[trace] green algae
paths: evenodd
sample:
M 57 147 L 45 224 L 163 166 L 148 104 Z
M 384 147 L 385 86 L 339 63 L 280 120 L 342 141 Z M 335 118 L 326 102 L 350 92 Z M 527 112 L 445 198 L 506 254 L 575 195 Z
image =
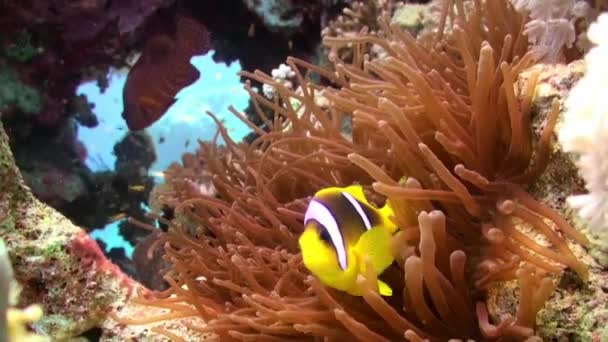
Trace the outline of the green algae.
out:
M 23 30 L 18 36 L 14 38 L 13 42 L 6 45 L 4 51 L 5 56 L 12 60 L 22 63 L 28 62 L 29 61 L 36 56 L 41 52 L 41 48 L 35 46 L 32 42 L 32 36 L 27 30 Z
M 391 19 L 391 24 L 395 24 L 402 28 L 407 30 L 411 33 L 415 35 L 423 29 L 424 29 L 426 22 L 431 15 L 430 9 L 428 5 L 416 4 L 407 4 L 407 5 L 399 7 L 394 13 Z
M 45 257 L 47 259 L 63 259 L 66 257 L 65 252 L 65 243 L 62 241 L 58 240 L 53 242 L 48 243 L 42 251 L 41 255 Z
M 583 315 L 579 328 L 582 333 L 588 335 L 586 342 L 587 341 L 608 341 L 608 327 L 605 325 L 608 320 L 608 309 L 605 308 L 601 310 L 590 311 Z
M 4 231 L 5 233 L 9 233 L 15 230 L 15 222 L 14 218 L 10 215 L 7 215 L 4 219 L 0 220 L 0 231 Z
M 53 340 L 70 340 L 104 321 L 107 312 L 112 304 L 118 300 L 124 300 L 120 279 L 116 279 L 111 273 L 93 264 L 83 267 L 81 255 L 72 251 L 74 239 L 85 233 L 53 209 L 38 201 L 31 193 L 25 184 L 15 164 L 8 143 L 8 139 L 0 122 L 0 229 L 0 238 L 5 240 L 13 265 L 16 279 L 22 282 L 22 294 L 19 299 L 21 305 L 29 305 L 33 299 L 44 303 L 44 310 L 46 314 L 42 320 L 32 324 L 35 330 L 52 336 Z
M 4 111 L 12 107 L 16 107 L 21 112 L 32 115 L 40 112 L 42 108 L 42 100 L 39 93 L 36 89 L 21 82 L 17 73 L 9 67 L 0 65 L 0 111 Z

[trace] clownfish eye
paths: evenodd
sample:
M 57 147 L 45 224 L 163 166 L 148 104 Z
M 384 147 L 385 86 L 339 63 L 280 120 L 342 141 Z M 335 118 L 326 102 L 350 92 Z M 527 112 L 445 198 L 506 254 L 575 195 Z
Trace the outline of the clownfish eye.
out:
M 327 243 L 332 243 L 331 237 L 328 231 L 325 227 L 321 227 L 320 236 L 321 240 Z

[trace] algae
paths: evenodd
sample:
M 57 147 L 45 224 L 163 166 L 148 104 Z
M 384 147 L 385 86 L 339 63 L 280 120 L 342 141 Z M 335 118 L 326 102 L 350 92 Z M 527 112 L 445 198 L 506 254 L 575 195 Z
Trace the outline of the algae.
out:
M 39 93 L 36 89 L 21 82 L 17 73 L 9 67 L 0 65 L 0 113 L 14 107 L 24 113 L 32 115 L 40 112 L 42 108 L 42 100 Z
M 4 47 L 4 52 L 5 56 L 12 60 L 22 63 L 28 62 L 29 61 L 40 53 L 43 50 L 40 48 L 35 46 L 32 42 L 32 37 L 30 33 L 26 30 L 22 30 L 20 34 L 16 37 L 13 42 Z

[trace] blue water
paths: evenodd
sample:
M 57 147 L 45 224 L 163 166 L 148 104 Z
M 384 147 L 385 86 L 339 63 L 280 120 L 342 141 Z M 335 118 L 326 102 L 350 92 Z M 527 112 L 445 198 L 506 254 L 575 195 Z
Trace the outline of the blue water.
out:
M 187 152 L 194 152 L 198 147 L 197 140 L 209 141 L 215 134 L 218 128 L 205 111 L 213 112 L 225 125 L 231 138 L 238 141 L 250 133 L 250 129 L 226 109 L 231 105 L 241 112 L 247 107 L 248 96 L 237 74 L 241 69 L 240 62 L 234 62 L 229 66 L 224 63 L 217 63 L 212 60 L 213 50 L 205 55 L 193 57 L 191 61 L 201 72 L 199 80 L 178 92 L 176 102 L 161 119 L 145 130 L 153 137 L 158 160 L 151 166 L 150 173 L 158 183 L 164 181 L 159 175 L 173 162 L 180 162 L 183 154 Z M 94 112 L 98 118 L 99 126 L 92 128 L 80 126 L 78 136 L 87 149 L 88 154 L 85 162 L 92 171 L 100 171 L 113 169 L 116 158 L 113 152 L 114 145 L 129 131 L 121 114 L 123 110 L 122 92 L 127 74 L 127 70 L 113 70 L 108 74 L 109 86 L 102 94 L 95 81 L 83 83 L 77 90 L 77 94 L 85 94 L 90 102 L 95 104 Z M 104 227 L 89 227 L 96 228 L 90 235 L 94 238 L 103 240 L 109 250 L 115 247 L 124 247 L 129 258 L 134 248 L 118 234 L 118 226 L 121 221 L 117 221 Z

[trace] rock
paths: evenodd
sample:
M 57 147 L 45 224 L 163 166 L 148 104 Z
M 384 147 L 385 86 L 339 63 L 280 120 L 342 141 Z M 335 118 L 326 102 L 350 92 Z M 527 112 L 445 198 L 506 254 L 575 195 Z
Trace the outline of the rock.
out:
M 559 285 L 537 317 L 536 334 L 546 341 L 608 341 L 608 274 L 606 267 L 608 260 L 608 240 L 599 240 L 590 235 L 591 244 L 588 249 L 573 243 L 569 244 L 575 255 L 589 266 L 590 274 L 589 281 L 584 284 L 572 270 L 566 269 L 563 274 L 555 277 L 554 281 Z M 577 218 L 573 209 L 569 207 L 566 201 L 567 197 L 584 191 L 584 183 L 577 173 L 574 156 L 563 151 L 560 144 L 553 138 L 553 150 L 546 171 L 528 190 L 541 202 L 555 209 L 576 228 L 587 232 L 584 222 Z M 523 84 L 532 71 L 540 71 L 539 81 L 532 105 L 532 122 L 534 138 L 537 142 L 553 99 L 557 97 L 562 104 L 572 87 L 584 73 L 585 67 L 583 61 L 577 61 L 567 65 L 538 65 L 523 73 L 519 83 Z M 518 303 L 518 286 L 516 280 L 503 284 L 492 286 L 488 291 L 488 308 L 493 318 L 498 318 L 507 313 L 515 313 Z M 561 112 L 556 129 L 561 129 Z
M 111 319 L 114 315 L 125 318 L 158 316 L 167 310 L 138 305 L 130 301 L 136 292 L 145 294 L 148 290 L 128 277 L 106 258 L 97 244 L 86 232 L 72 223 L 56 211 L 36 199 L 24 182 L 16 166 L 8 144 L 8 138 L 0 124 L 0 236 L 6 243 L 14 271 L 15 278 L 20 284 L 22 289 L 18 305 L 23 306 L 37 303 L 43 306 L 44 317 L 32 326 L 36 332 L 49 336 L 54 340 L 73 340 L 82 334 L 94 328 L 102 328 L 102 340 L 117 340 L 140 339 L 159 340 L 161 335 L 152 332 L 151 326 L 130 325 L 126 326 Z M 180 328 L 170 330 L 180 336 L 201 337 L 180 324 Z M 164 328 L 175 325 L 175 320 L 154 324 Z

